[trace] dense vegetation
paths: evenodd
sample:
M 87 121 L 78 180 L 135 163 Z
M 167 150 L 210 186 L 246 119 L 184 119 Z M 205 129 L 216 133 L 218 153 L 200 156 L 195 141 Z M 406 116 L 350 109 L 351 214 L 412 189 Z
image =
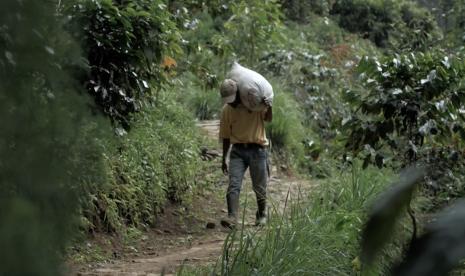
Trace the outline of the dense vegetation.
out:
M 463 196 L 465 71 L 463 43 L 465 30 L 462 14 L 465 4 L 462 0 L 441 1 L 436 7 L 427 1 L 387 0 L 326 0 L 316 1 L 286 0 L 248 1 L 105 0 L 37 1 L 3 0 L 0 11 L 0 156 L 0 241 L 1 275 L 37 274 L 42 275 L 60 274 L 60 264 L 66 248 L 78 235 L 99 232 L 124 234 L 132 229 L 142 230 L 156 223 L 157 217 L 167 201 L 186 204 L 206 185 L 199 156 L 202 141 L 194 120 L 215 119 L 221 106 L 216 88 L 234 60 L 260 72 L 270 80 L 275 89 L 274 120 L 267 130 L 272 142 L 273 157 L 287 173 L 310 175 L 319 181 L 319 189 L 310 197 L 289 206 L 289 216 L 279 217 L 275 214 L 264 233 L 232 232 L 226 244 L 223 257 L 213 270 L 223 275 L 264 274 L 295 275 L 312 273 L 345 275 L 363 272 L 385 274 L 400 260 L 401 252 L 408 253 L 403 263 L 393 268 L 399 273 L 410 273 L 421 258 L 415 246 L 426 246 L 428 255 L 446 254 L 433 246 L 442 229 L 449 229 L 447 223 L 425 228 L 426 217 Z M 413 165 L 434 168 L 396 192 L 401 201 L 390 200 L 368 215 L 368 207 L 402 168 Z M 378 213 L 393 207 L 397 211 L 387 217 L 395 241 L 379 240 L 380 247 L 372 248 L 367 241 L 383 231 L 372 231 L 371 223 Z M 361 231 L 368 218 L 361 248 L 378 254 L 379 258 L 367 261 L 360 252 Z M 435 272 L 442 273 L 457 265 L 451 261 Z M 457 261 L 465 256 L 459 252 L 448 259 Z M 464 218 L 445 214 L 454 223 Z M 463 222 L 457 224 L 456 230 L 461 231 Z M 460 232 L 449 231 L 447 238 Z

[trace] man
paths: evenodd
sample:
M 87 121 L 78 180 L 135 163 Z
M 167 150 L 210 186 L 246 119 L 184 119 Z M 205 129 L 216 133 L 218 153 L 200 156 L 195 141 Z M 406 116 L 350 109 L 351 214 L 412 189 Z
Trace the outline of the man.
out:
M 261 226 L 266 225 L 266 191 L 269 172 L 267 165 L 267 150 L 268 142 L 265 132 L 265 121 L 271 122 L 272 118 L 272 114 L 271 99 L 262 99 L 267 109 L 260 112 L 248 110 L 241 101 L 238 89 L 235 80 L 227 79 L 222 84 L 220 88 L 222 99 L 224 104 L 221 116 L 219 137 L 223 144 L 223 148 L 222 169 L 224 174 L 229 174 L 229 183 L 226 196 L 228 209 L 228 219 L 222 220 L 221 224 L 225 227 L 233 228 L 237 222 L 239 210 L 239 197 L 243 179 L 246 169 L 249 168 L 253 189 L 256 195 L 258 209 L 256 213 L 256 225 Z M 230 148 L 232 144 L 229 166 L 225 162 Z

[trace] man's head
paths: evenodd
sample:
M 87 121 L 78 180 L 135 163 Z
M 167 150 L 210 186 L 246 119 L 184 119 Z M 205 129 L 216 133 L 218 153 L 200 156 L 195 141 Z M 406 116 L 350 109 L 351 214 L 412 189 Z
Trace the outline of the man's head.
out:
M 236 100 L 237 89 L 238 91 L 237 85 L 235 81 L 231 79 L 225 79 L 222 83 L 220 87 L 220 91 L 221 97 L 223 101 L 223 104 L 227 104 L 232 103 Z

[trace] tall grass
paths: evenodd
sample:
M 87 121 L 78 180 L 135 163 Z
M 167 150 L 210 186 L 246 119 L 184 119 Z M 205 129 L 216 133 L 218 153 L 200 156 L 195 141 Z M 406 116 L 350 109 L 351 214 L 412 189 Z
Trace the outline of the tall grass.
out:
M 225 242 L 221 258 L 214 267 L 209 270 L 198 271 L 198 274 L 227 275 L 351 275 L 360 273 L 360 265 L 358 258 L 359 233 L 366 214 L 366 208 L 374 198 L 385 186 L 393 175 L 389 170 L 380 171 L 373 169 L 361 171 L 355 167 L 351 171 L 344 173 L 320 183 L 308 197 L 301 196 L 296 199 L 289 199 L 286 214 L 281 216 L 275 208 L 271 217 L 270 222 L 264 230 L 251 229 L 240 229 L 230 234 Z M 382 275 L 387 260 L 383 260 L 375 270 L 375 275 Z
M 138 115 L 131 131 L 112 144 L 107 145 L 105 168 L 109 180 L 103 185 L 90 184 L 86 192 L 89 196 L 82 200 L 84 226 L 91 231 L 122 232 L 126 226 L 139 228 L 152 225 L 156 221 L 156 216 L 163 206 L 169 200 L 177 202 L 189 201 L 199 179 L 198 172 L 201 164 L 198 156 L 200 139 L 199 134 L 190 113 L 173 103 L 171 99 L 165 99 L 164 103 L 156 108 L 148 109 Z
M 275 94 L 273 102 L 273 118 L 272 122 L 267 124 L 266 127 L 267 134 L 271 141 L 271 146 L 272 152 L 278 155 L 282 163 L 288 163 L 289 165 L 298 166 L 304 157 L 304 146 L 303 142 L 305 137 L 305 131 L 302 125 L 303 115 L 299 107 L 299 104 L 294 100 L 292 95 L 286 92 L 280 85 L 274 84 L 274 88 Z
M 209 85 L 205 85 L 206 81 L 190 72 L 186 72 L 178 79 L 178 83 L 174 88 L 178 102 L 182 103 L 197 119 L 202 120 L 218 119 L 222 106 L 222 104 L 218 86 L 215 81 Z

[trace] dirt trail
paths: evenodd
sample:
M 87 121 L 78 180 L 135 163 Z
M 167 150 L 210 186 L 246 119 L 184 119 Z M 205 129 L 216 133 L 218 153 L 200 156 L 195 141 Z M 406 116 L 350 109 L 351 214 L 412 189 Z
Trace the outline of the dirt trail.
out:
M 197 266 L 215 262 L 221 254 L 223 243 L 228 231 L 220 226 L 218 222 L 225 214 L 225 204 L 222 200 L 208 208 L 217 209 L 216 213 L 212 213 L 211 217 L 206 219 L 210 222 L 210 227 L 206 227 L 194 234 L 190 234 L 189 231 L 181 232 L 163 230 L 145 239 L 145 244 L 140 251 L 134 249 L 137 253 L 127 254 L 122 258 L 112 260 L 79 269 L 74 275 L 174 275 L 181 265 Z M 273 166 L 272 175 L 268 188 L 270 207 L 279 212 L 283 211 L 285 205 L 289 198 L 296 198 L 302 195 L 303 191 L 307 190 L 310 185 L 307 181 L 287 176 L 279 175 Z M 246 208 L 245 223 L 248 227 L 254 223 L 255 201 L 251 187 L 250 178 L 247 172 L 241 198 L 242 206 L 244 206 L 244 201 L 248 201 L 250 207 Z M 203 121 L 197 124 L 207 137 L 217 140 L 219 120 Z M 219 154 L 219 142 L 217 148 L 207 150 Z M 181 219 L 182 215 L 176 217 L 170 217 L 165 220 Z M 210 162 L 219 162 L 218 156 Z M 224 190 L 226 181 L 219 189 Z M 180 240 L 184 242 L 175 242 Z

